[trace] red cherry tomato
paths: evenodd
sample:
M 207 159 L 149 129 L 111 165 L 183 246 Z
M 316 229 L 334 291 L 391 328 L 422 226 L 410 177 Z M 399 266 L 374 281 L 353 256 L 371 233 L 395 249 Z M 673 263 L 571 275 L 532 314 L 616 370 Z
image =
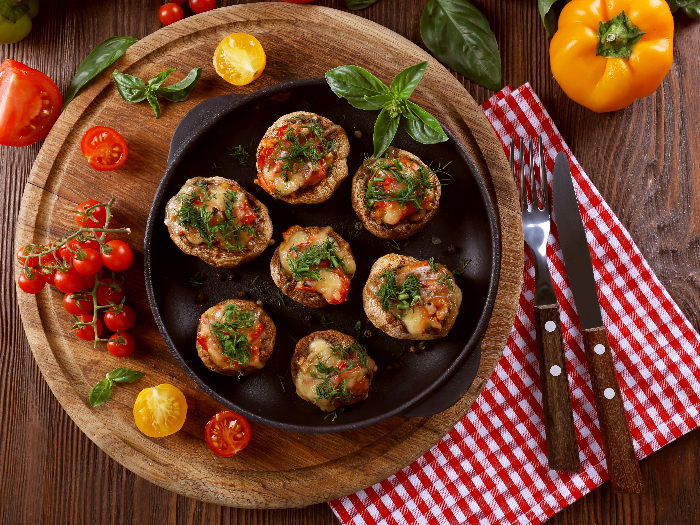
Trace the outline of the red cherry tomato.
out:
M 88 341 L 93 341 L 95 338 L 95 331 L 92 325 L 87 325 L 79 328 L 77 327 L 73 328 L 74 332 L 78 338 Z M 78 317 L 78 319 L 84 322 L 93 322 L 93 315 L 83 315 Z M 96 323 L 97 333 L 97 337 L 100 337 L 102 330 L 102 324 L 98 317 Z
M 103 227 L 106 221 L 106 210 L 104 206 L 97 206 L 86 213 L 86 209 L 91 208 L 101 203 L 95 200 L 88 200 L 77 206 L 74 210 L 74 217 L 78 225 L 83 228 L 87 227 L 92 228 L 99 228 Z
M 85 248 L 81 250 L 84 255 L 84 259 L 79 259 L 77 255 L 73 260 L 73 265 L 78 272 L 83 275 L 88 276 L 96 274 L 102 266 L 102 260 L 98 251 L 92 248 Z
M 65 310 L 69 313 L 80 316 L 88 314 L 92 312 L 94 307 L 92 299 L 87 294 L 75 293 L 71 294 L 66 292 L 63 302 Z
M 159 9 L 158 15 L 160 20 L 163 25 L 169 25 L 183 19 L 184 13 L 181 7 L 175 3 L 169 3 L 162 5 Z
M 107 242 L 107 246 L 111 247 L 110 253 L 102 252 L 102 263 L 108 268 L 113 271 L 123 271 L 129 268 L 133 261 L 133 252 L 126 242 L 118 240 Z
M 24 265 L 28 255 L 34 251 L 41 248 L 34 245 L 25 245 L 20 248 L 16 253 L 16 257 L 19 262 Z M 39 256 L 30 256 L 27 265 L 28 267 L 32 268 L 37 266 L 39 261 Z
M 251 436 L 251 429 L 247 419 L 232 411 L 222 411 L 213 416 L 205 426 L 205 440 L 212 451 L 218 455 L 224 457 L 230 457 L 246 447 L 250 440 Z
M 45 138 L 61 112 L 62 98 L 58 88 L 54 82 L 43 73 L 14 60 L 6 59 L 0 65 L 0 144 L 8 146 L 27 146 Z
M 61 259 L 66 263 L 70 264 L 72 262 L 74 254 L 71 250 L 67 243 L 62 246 L 58 249 L 58 254 Z
M 114 308 L 111 308 L 106 311 L 104 318 L 104 323 L 108 329 L 114 332 L 118 331 L 123 332 L 130 330 L 134 325 L 136 318 L 134 310 L 129 305 L 122 305 L 122 312 L 116 313 Z
M 88 160 L 90 166 L 100 171 L 107 171 L 114 170 L 122 166 L 126 160 L 128 155 L 128 149 L 126 143 L 120 134 L 116 131 L 108 127 L 102 126 L 97 126 L 88 130 L 82 138 L 81 143 L 81 152 Z
M 55 276 L 56 270 L 50 269 L 40 269 L 38 271 L 42 278 L 46 283 L 51 285 L 55 284 Z
M 26 293 L 35 294 L 41 291 L 44 287 L 46 283 L 42 276 L 38 272 L 34 272 L 34 277 L 29 278 L 25 275 L 24 271 L 22 271 L 18 280 L 19 287 Z
M 62 293 L 73 293 L 83 289 L 85 280 L 84 276 L 77 271 L 72 265 L 66 272 L 57 271 L 54 277 L 54 284 Z
M 125 357 L 131 354 L 135 349 L 135 340 L 131 335 L 125 332 L 121 332 L 118 334 L 113 334 L 109 339 L 107 346 L 109 352 L 116 357 Z M 120 345 L 119 342 L 120 336 L 122 340 Z
M 208 11 L 215 9 L 216 5 L 216 0 L 189 0 L 189 5 L 194 13 L 200 13 Z
M 96 292 L 97 304 L 103 306 L 111 304 L 109 303 L 119 304 L 125 296 L 123 284 L 116 287 L 107 286 L 112 284 L 113 280 L 111 278 L 107 278 L 101 281 L 107 284 L 100 284 Z
M 96 274 L 88 275 L 83 276 L 84 280 L 83 288 L 89 291 L 93 290 L 95 283 L 98 278 L 101 279 L 102 275 L 102 270 L 100 269 Z

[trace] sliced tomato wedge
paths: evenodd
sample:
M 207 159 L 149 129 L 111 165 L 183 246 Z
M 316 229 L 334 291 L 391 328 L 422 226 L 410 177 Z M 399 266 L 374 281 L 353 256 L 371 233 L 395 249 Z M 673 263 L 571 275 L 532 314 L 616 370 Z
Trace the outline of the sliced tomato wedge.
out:
M 81 141 L 81 152 L 88 160 L 90 166 L 100 171 L 108 171 L 116 169 L 122 166 L 127 159 L 128 149 L 125 141 L 121 135 L 116 131 L 106 126 L 97 126 L 88 130 L 83 137 Z
M 231 457 L 246 447 L 250 440 L 251 436 L 251 429 L 247 420 L 242 416 L 232 411 L 222 411 L 213 416 L 205 426 L 205 439 L 208 445 L 213 452 L 222 457 Z
M 61 113 L 62 98 L 57 86 L 48 76 L 19 62 L 7 58 L 0 65 L 0 144 L 8 146 L 27 146 L 44 139 Z

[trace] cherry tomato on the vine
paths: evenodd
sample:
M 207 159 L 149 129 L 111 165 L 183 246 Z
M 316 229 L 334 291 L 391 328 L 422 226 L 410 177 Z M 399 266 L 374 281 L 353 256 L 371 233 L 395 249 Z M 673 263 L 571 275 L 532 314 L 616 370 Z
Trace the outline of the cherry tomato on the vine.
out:
M 97 279 L 101 279 L 102 275 L 102 270 L 100 269 L 96 274 L 88 275 L 83 276 L 84 280 L 83 289 L 87 289 L 88 291 L 92 291 L 94 287 L 95 283 Z
M 107 346 L 109 352 L 116 357 L 125 357 L 131 354 L 135 349 L 135 340 L 131 335 L 125 332 L 121 332 L 118 334 L 113 334 L 109 339 Z M 121 344 L 120 343 L 120 338 L 122 339 Z
M 123 284 L 119 285 L 118 289 L 108 285 L 113 285 L 113 281 L 111 278 L 107 278 L 101 281 L 107 284 L 100 284 L 96 292 L 97 304 L 103 306 L 111 304 L 109 303 L 119 304 L 125 296 Z
M 215 9 L 216 5 L 216 0 L 189 0 L 189 5 L 194 13 L 200 13 L 208 11 Z
M 54 277 L 54 284 L 61 292 L 68 293 L 73 293 L 83 289 L 85 280 L 84 276 L 77 271 L 72 265 L 66 272 L 57 271 Z
M 74 327 L 74 332 L 78 338 L 88 341 L 93 341 L 95 338 L 95 331 L 92 325 L 86 325 L 81 327 Z M 89 323 L 93 321 L 93 315 L 83 315 L 78 317 L 79 320 L 83 322 Z M 102 328 L 102 324 L 98 317 L 96 321 L 97 337 L 101 336 Z
M 168 3 L 161 6 L 158 13 L 160 21 L 164 25 L 169 25 L 178 21 L 182 20 L 184 17 L 184 13 L 181 7 L 175 3 Z
M 44 287 L 46 283 L 42 276 L 38 272 L 34 272 L 34 276 L 30 278 L 26 276 L 24 271 L 22 271 L 18 280 L 19 287 L 26 293 L 35 294 L 41 291 Z
M 77 206 L 74 210 L 74 216 L 77 223 L 80 227 L 99 228 L 103 227 L 106 221 L 106 210 L 104 206 L 98 206 L 86 213 L 86 209 L 90 208 L 101 203 L 95 200 L 88 200 Z
M 88 314 L 93 311 L 94 305 L 91 297 L 87 294 L 83 295 L 79 292 L 77 292 L 72 294 L 68 293 L 65 294 L 63 303 L 65 309 L 68 313 L 80 316 Z
M 131 265 L 133 261 L 133 253 L 128 244 L 123 241 L 118 240 L 114 240 L 107 243 L 111 250 L 109 253 L 102 252 L 102 261 L 105 266 L 111 270 L 116 271 L 123 271 L 128 269 Z
M 46 283 L 51 285 L 55 284 L 55 276 L 56 270 L 54 269 L 39 269 L 38 271 L 42 278 Z
M 81 152 L 87 159 L 91 167 L 95 168 L 99 171 L 107 171 L 114 170 L 122 166 L 126 160 L 128 155 L 128 150 L 126 142 L 118 132 L 108 127 L 102 126 L 97 126 L 88 130 L 83 137 L 81 141 Z
M 71 244 L 69 243 L 62 245 L 58 250 L 58 254 L 61 259 L 66 263 L 70 264 L 72 262 L 74 254 L 71 250 L 68 244 Z
M 73 259 L 73 265 L 78 272 L 83 275 L 88 276 L 96 274 L 102 266 L 102 260 L 99 251 L 92 248 L 85 248 L 81 250 L 85 257 L 81 259 L 76 256 Z
M 24 265 L 28 257 L 27 266 L 31 268 L 37 266 L 39 261 L 39 256 L 34 256 L 26 257 L 34 250 L 35 246 L 33 245 L 25 245 L 20 248 L 16 253 L 16 257 L 19 262 Z
M 121 305 L 122 312 L 117 313 L 114 308 L 107 309 L 104 316 L 104 323 L 108 329 L 114 332 L 118 331 L 123 332 L 130 330 L 133 326 L 136 319 L 136 315 L 133 309 L 127 305 Z
M 251 429 L 247 420 L 242 416 L 232 411 L 222 411 L 213 416 L 205 426 L 205 440 L 212 451 L 218 455 L 224 457 L 230 457 L 246 447 L 250 440 L 251 436 Z

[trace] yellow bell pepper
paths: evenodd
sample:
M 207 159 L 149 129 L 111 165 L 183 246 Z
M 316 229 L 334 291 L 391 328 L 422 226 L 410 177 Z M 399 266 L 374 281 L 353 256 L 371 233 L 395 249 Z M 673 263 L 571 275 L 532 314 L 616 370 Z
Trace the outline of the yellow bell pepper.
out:
M 571 99 L 596 112 L 616 111 L 629 105 L 636 99 L 651 95 L 660 85 L 671 67 L 673 58 L 673 35 L 674 25 L 671 13 L 666 0 L 572 0 L 563 9 L 558 21 L 558 29 L 550 44 L 550 58 L 552 73 L 562 88 Z

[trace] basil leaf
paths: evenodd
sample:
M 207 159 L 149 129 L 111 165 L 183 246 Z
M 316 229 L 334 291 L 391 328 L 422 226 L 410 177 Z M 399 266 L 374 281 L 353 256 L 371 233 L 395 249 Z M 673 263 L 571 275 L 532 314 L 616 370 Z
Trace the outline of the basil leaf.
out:
M 429 113 L 412 102 L 407 101 L 408 108 L 415 119 L 409 119 L 404 113 L 401 120 L 404 127 L 411 137 L 418 142 L 425 144 L 432 144 L 447 141 L 448 138 L 439 122 Z
M 172 72 L 176 71 L 176 68 L 170 68 L 149 79 L 148 84 L 148 90 L 154 93 L 163 83 Z
M 118 383 L 131 383 L 147 375 L 143 372 L 134 370 L 127 368 L 121 367 L 115 369 L 107 374 L 107 379 Z
M 556 31 L 557 27 L 557 20 L 556 11 L 551 9 L 558 0 L 538 0 L 538 7 L 542 22 L 546 30 L 549 37 L 552 37 Z
M 161 112 L 159 103 L 156 96 L 150 91 L 146 91 L 146 97 L 149 103 L 153 109 L 155 113 L 155 117 L 156 119 L 160 117 L 161 116 Z
M 501 86 L 501 62 L 496 39 L 487 20 L 481 12 L 467 0 L 428 0 L 421 17 L 420 28 L 422 38 L 427 48 L 440 62 L 478 84 L 492 90 L 499 90 Z
M 390 87 L 391 91 L 405 100 L 409 98 L 420 81 L 422 79 L 428 64 L 428 62 L 426 61 L 409 67 L 400 72 L 393 80 Z
M 26 14 L 30 11 L 30 7 L 24 3 L 8 2 L 5 0 L 0 0 L 0 22 L 2 18 L 8 19 L 10 22 L 15 23 Z
M 400 121 L 400 117 L 399 115 L 392 117 L 387 109 L 382 109 L 375 123 L 374 134 L 374 157 L 380 157 L 387 149 L 390 145 L 397 131 Z
M 671 8 L 672 12 L 674 12 L 679 8 L 688 16 L 692 18 L 700 18 L 700 0 L 670 0 L 669 5 Z
M 104 378 L 95 385 L 91 391 L 89 397 L 90 406 L 95 407 L 105 402 L 110 399 L 112 395 L 111 382 L 108 378 Z
M 96 76 L 110 66 L 125 53 L 128 48 L 139 40 L 128 36 L 116 36 L 106 40 L 96 46 L 81 63 L 76 72 L 67 91 L 62 108 L 62 111 L 68 105 L 85 85 Z
M 366 108 L 369 109 L 383 109 L 387 105 L 391 103 L 394 99 L 394 95 L 390 94 L 379 94 L 381 95 L 367 96 L 364 97 L 367 103 L 373 106 L 372 108 Z
M 326 72 L 325 76 L 328 83 L 334 93 L 339 97 L 346 98 L 353 107 L 360 109 L 369 109 L 367 110 L 380 109 L 376 105 L 368 101 L 363 97 L 370 97 L 382 94 L 390 94 L 389 88 L 373 75 L 366 70 L 358 66 L 352 65 L 344 65 Z
M 193 68 L 183 80 L 169 86 L 159 87 L 155 93 L 157 97 L 161 97 L 173 102 L 178 102 L 185 101 L 198 82 L 201 76 L 202 68 Z
M 377 2 L 377 0 L 346 0 L 346 5 L 350 10 L 355 10 L 363 9 Z
M 113 73 L 113 77 L 118 91 L 122 98 L 126 101 L 132 103 L 137 103 L 147 99 L 147 90 L 146 85 L 143 80 L 137 77 L 120 73 L 115 69 Z

